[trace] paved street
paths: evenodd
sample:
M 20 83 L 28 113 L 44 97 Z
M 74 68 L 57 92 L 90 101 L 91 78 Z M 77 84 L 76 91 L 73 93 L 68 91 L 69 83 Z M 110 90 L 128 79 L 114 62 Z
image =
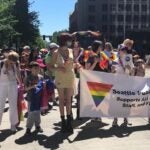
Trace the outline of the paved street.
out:
M 86 119 L 81 120 L 83 121 L 78 121 L 74 120 L 74 134 L 71 135 L 59 133 L 60 125 L 60 121 L 58 108 L 56 105 L 46 116 L 42 116 L 42 123 L 41 125 L 44 130 L 44 133 L 36 135 L 34 132 L 32 136 L 24 136 L 25 130 L 26 119 L 21 122 L 19 130 L 16 134 L 12 135 L 10 131 L 8 130 L 10 127 L 7 109 L 3 117 L 2 126 L 0 127 L 1 131 L 0 136 L 0 145 L 1 145 L 0 149 L 3 150 L 11 149 L 12 150 L 43 150 L 48 149 L 55 150 L 53 149 L 68 150 L 125 150 L 150 150 L 150 129 L 147 125 L 147 118 L 138 118 L 130 119 L 130 123 L 133 123 L 126 129 L 120 129 L 122 128 L 113 129 L 111 128 L 112 120 L 113 119 L 103 118 L 103 122 L 101 125 L 99 121 L 93 121 Z M 76 116 L 76 111 L 74 107 L 73 109 L 74 119 Z M 147 72 L 147 76 L 150 75 L 149 69 Z M 122 119 L 119 119 L 119 124 L 121 124 Z

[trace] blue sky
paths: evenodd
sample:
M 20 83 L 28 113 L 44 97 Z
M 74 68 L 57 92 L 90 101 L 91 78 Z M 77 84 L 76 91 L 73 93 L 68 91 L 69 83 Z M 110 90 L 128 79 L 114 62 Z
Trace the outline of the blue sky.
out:
M 55 31 L 59 31 L 63 29 L 68 29 L 69 25 L 69 15 L 74 9 L 74 5 L 77 0 L 29 0 L 29 2 L 35 2 L 31 5 L 30 9 L 31 11 L 35 11 L 39 13 L 39 19 L 41 24 L 40 29 L 41 36 L 42 35 L 50 35 Z

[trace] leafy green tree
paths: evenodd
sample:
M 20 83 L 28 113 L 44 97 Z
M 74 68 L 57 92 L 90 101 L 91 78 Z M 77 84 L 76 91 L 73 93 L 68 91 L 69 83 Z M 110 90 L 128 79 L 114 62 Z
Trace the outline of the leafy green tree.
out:
M 0 46 L 5 45 L 3 44 L 7 45 L 11 45 L 12 39 L 18 34 L 14 28 L 14 26 L 17 22 L 17 21 L 13 15 L 12 14 L 14 8 L 15 0 L 0 0 Z
M 18 21 L 15 27 L 16 30 L 19 34 L 20 32 L 19 40 L 21 44 L 21 45 L 30 44 L 28 45 L 36 44 L 37 38 L 38 37 L 40 36 L 39 29 L 39 23 L 40 25 L 38 18 L 38 13 L 33 11 L 31 13 L 29 10 L 30 5 L 28 1 L 29 0 L 16 0 L 14 12 L 14 14 L 16 17 Z
M 66 29 L 60 31 L 56 31 L 53 33 L 51 42 L 59 43 L 58 42 L 58 37 L 60 34 L 61 33 L 66 32 L 70 32 Z
M 41 50 L 41 48 L 45 48 L 46 46 L 45 41 L 42 41 L 44 40 L 40 37 L 37 37 L 36 40 L 36 45 L 33 45 L 39 47 Z

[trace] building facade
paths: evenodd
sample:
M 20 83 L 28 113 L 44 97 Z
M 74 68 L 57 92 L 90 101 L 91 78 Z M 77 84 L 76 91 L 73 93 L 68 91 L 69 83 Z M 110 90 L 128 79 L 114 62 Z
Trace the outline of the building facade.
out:
M 128 33 L 132 31 L 133 30 L 137 30 L 146 29 L 150 28 L 150 0 L 78 0 L 75 5 L 75 8 L 74 12 L 70 15 L 70 32 L 81 31 L 89 30 L 98 31 L 102 32 L 104 34 L 105 38 L 111 41 L 116 38 L 118 39 L 122 39 L 126 37 L 127 37 Z

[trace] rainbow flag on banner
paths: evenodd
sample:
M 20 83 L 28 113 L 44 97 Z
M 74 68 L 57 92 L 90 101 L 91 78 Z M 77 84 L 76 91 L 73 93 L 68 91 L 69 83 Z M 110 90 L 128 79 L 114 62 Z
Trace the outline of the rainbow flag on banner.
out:
M 93 99 L 96 106 L 97 107 L 104 99 L 108 94 L 111 89 L 113 85 L 109 84 L 100 83 L 94 82 L 87 82 L 88 87 Z

